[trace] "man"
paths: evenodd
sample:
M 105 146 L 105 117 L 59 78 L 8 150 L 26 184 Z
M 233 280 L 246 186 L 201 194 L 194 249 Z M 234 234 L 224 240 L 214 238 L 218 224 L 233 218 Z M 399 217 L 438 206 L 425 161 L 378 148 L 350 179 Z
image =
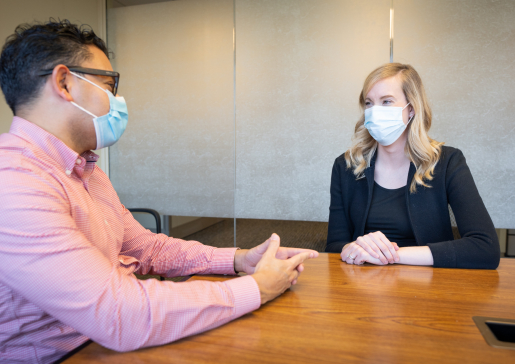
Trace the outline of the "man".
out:
M 90 338 L 102 345 L 115 350 L 124 351 L 163 344 L 216 327 L 258 308 L 262 304 L 278 296 L 295 283 L 303 267 L 302 262 L 319 254 L 314 251 L 279 247 L 279 238 L 276 234 L 259 246 L 250 250 L 219 249 L 152 233 L 140 226 L 120 202 L 108 178 L 95 164 L 97 157 L 91 150 L 111 145 L 121 136 L 127 123 L 127 110 L 124 99 L 116 96 L 119 77 L 112 69 L 105 44 L 90 30 L 78 27 L 67 21 L 51 22 L 46 24 L 20 26 L 4 45 L 0 58 L 0 84 L 8 104 L 15 115 L 9 133 L 0 135 L 0 303 L 0 361 L 46 363 L 55 361 Z M 159 274 L 167 277 L 194 274 L 233 274 L 244 271 L 248 275 L 223 282 L 205 282 L 177 283 L 152 280 L 138 281 L 133 272 Z

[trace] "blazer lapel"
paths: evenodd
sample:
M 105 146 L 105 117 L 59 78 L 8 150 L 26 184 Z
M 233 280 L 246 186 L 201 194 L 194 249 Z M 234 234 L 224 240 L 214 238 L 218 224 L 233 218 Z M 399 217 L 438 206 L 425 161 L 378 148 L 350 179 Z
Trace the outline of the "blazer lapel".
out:
M 368 193 L 367 198 L 367 203 L 364 215 L 362 221 L 361 225 L 359 228 L 357 236 L 363 236 L 365 230 L 366 222 L 370 208 L 372 199 L 374 183 L 374 177 L 375 163 L 376 155 L 375 153 L 371 160 L 370 167 L 366 168 L 364 172 L 365 173 L 365 177 L 367 181 Z
M 415 239 L 415 240 L 419 246 L 420 245 L 420 241 L 417 237 L 416 231 L 417 231 L 415 224 L 415 223 L 412 212 L 410 208 L 410 200 L 412 196 L 410 192 L 411 183 L 413 180 L 416 170 L 415 166 L 411 161 L 407 180 L 407 184 L 405 190 L 405 197 L 408 214 Z

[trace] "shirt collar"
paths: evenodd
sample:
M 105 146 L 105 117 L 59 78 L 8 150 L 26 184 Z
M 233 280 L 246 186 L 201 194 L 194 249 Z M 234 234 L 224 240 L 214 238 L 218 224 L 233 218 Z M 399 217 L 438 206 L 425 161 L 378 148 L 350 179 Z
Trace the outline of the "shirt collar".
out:
M 76 152 L 70 148 L 60 139 L 38 126 L 22 118 L 15 116 L 11 124 L 10 133 L 19 137 L 37 147 L 46 155 L 62 168 L 67 175 L 70 175 L 75 168 L 84 168 L 85 162 L 96 162 L 99 157 L 94 153 L 90 151 L 84 152 L 81 156 Z M 78 160 L 82 160 L 80 164 L 77 163 Z

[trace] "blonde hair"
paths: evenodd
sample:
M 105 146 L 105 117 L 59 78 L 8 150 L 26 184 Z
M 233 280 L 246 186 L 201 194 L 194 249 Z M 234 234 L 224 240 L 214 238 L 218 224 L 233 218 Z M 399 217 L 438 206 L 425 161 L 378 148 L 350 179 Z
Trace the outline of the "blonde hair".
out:
M 363 113 L 356 125 L 351 148 L 345 154 L 347 168 L 353 168 L 354 175 L 358 178 L 362 178 L 365 170 L 370 164 L 378 145 L 377 141 L 370 135 L 364 124 L 365 119 L 364 115 L 366 95 L 378 81 L 388 78 L 398 76 L 402 83 L 402 89 L 407 100 L 414 109 L 414 117 L 408 125 L 408 135 L 405 150 L 406 155 L 416 167 L 416 172 L 410 186 L 410 192 L 415 194 L 417 185 L 429 187 L 426 182 L 432 180 L 434 169 L 439 159 L 442 143 L 430 138 L 427 134 L 431 126 L 432 114 L 420 76 L 412 66 L 398 63 L 388 63 L 371 72 L 366 79 L 361 93 L 359 97 L 359 103 Z

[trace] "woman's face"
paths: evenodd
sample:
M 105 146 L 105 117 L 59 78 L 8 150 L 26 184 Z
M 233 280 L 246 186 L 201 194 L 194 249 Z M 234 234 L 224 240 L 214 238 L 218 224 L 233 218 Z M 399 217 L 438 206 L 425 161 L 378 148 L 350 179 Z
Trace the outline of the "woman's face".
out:
M 392 106 L 404 108 L 408 103 L 402 88 L 402 84 L 399 76 L 387 78 L 379 81 L 374 85 L 366 96 L 365 103 L 365 108 L 369 108 L 373 106 Z M 413 116 L 413 109 L 410 105 L 403 110 L 403 120 L 404 124 L 408 124 L 409 118 Z

